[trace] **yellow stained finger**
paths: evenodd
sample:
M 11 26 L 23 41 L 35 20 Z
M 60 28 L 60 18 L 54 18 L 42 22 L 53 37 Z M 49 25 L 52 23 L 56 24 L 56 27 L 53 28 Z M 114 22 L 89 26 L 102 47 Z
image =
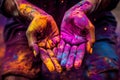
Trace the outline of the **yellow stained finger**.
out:
M 45 48 L 46 44 L 46 41 L 45 40 L 43 41 L 38 42 L 38 46 L 44 48 Z
M 55 47 L 55 43 L 51 40 L 49 39 L 48 41 L 50 45 L 52 48 Z
M 47 40 L 46 44 L 46 48 L 49 49 L 51 48 L 51 46 Z
M 56 71 L 60 73 L 62 70 L 62 69 L 59 63 L 58 62 L 57 57 L 56 59 L 54 52 L 53 54 L 53 50 L 52 52 L 49 48 L 49 50 L 47 50 L 50 57 L 56 69 Z
M 42 48 L 40 48 L 40 50 L 41 58 L 43 62 L 46 66 L 50 72 L 56 71 L 55 70 L 55 69 L 54 65 L 49 56 L 50 55 L 48 55 L 46 50 Z
M 55 68 L 50 58 L 47 58 L 43 61 L 46 66 L 50 72 L 56 71 L 55 70 Z
M 46 48 L 51 49 L 49 48 L 53 48 L 55 45 L 52 40 L 48 39 L 47 41 Z

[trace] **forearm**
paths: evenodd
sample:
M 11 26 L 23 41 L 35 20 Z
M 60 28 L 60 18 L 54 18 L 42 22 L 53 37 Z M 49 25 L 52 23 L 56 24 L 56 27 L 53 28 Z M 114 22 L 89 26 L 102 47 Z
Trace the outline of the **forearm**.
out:
M 21 18 L 27 21 L 30 21 L 30 23 L 27 29 L 26 34 L 26 35 L 29 40 L 28 39 L 29 45 L 30 46 L 31 46 L 36 42 L 37 38 L 33 38 L 36 34 L 38 32 L 35 32 L 39 30 L 41 31 L 45 28 L 47 24 L 47 20 L 49 15 L 44 11 L 38 8 L 24 0 L 6 0 L 4 4 L 5 8 L 5 12 L 7 13 L 12 17 L 13 17 L 20 19 L 18 18 L 22 19 Z
M 102 11 L 109 11 L 115 8 L 117 5 L 119 1 L 120 0 L 83 0 L 81 1 L 72 7 L 72 9 L 79 8 L 81 8 L 79 9 L 83 11 L 81 12 L 83 12 L 87 15 L 93 13 L 94 11 L 94 13 L 98 12 L 98 13 Z
M 97 10 L 97 12 L 102 11 L 109 11 L 115 8 L 117 5 L 119 1 L 120 0 L 83 0 L 79 3 L 81 4 L 85 4 L 83 3 L 87 1 L 88 3 L 89 1 L 91 5 L 92 4 L 91 8 L 88 10 L 88 13 L 92 12 L 96 12 Z
M 39 14 L 46 14 L 47 15 L 43 10 L 39 9 L 33 5 L 24 0 L 6 0 L 4 4 L 5 10 L 6 13 L 14 17 L 20 17 L 21 16 L 27 19 L 32 20 L 36 17 L 39 16 L 41 15 Z

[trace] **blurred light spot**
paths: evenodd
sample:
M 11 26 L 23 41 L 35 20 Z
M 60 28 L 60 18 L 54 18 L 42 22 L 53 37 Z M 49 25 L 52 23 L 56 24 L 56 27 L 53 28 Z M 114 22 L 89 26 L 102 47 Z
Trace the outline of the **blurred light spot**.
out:
M 61 0 L 61 3 L 64 3 L 64 0 Z
M 107 29 L 105 26 L 104 30 L 106 31 Z

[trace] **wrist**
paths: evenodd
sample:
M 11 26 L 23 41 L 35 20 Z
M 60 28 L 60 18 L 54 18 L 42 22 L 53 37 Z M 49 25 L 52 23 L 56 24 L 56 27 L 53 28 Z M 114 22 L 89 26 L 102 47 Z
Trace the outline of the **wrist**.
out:
M 84 13 L 89 14 L 91 13 L 95 10 L 96 6 L 97 2 L 98 4 L 98 0 L 84 0 L 80 2 L 79 1 L 80 8 Z
M 48 15 L 45 11 L 33 5 L 25 0 L 13 0 L 18 11 L 20 15 L 18 16 L 23 16 L 25 19 L 32 20 L 42 15 Z

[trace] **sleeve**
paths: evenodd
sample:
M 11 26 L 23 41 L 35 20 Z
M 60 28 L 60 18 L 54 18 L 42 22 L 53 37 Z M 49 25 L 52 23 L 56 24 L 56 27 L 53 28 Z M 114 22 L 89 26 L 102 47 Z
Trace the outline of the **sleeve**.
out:
M 5 11 L 5 7 L 4 4 L 6 0 L 0 0 L 0 14 L 5 15 L 3 16 L 8 17 Z
M 16 10 L 17 8 L 15 4 L 14 0 L 0 0 L 0 14 L 4 15 L 6 17 L 14 17 L 10 14 L 12 14 L 16 11 L 18 10 Z M 11 11 L 10 13 L 8 9 L 12 10 Z M 16 14 L 17 14 L 17 13 L 16 12 Z
M 120 0 L 84 0 L 87 1 L 93 4 L 92 11 L 92 12 L 96 12 L 97 10 L 97 12 L 102 11 L 110 11 L 116 7 Z
M 1 13 L 3 8 L 2 7 L 2 6 L 4 2 L 4 0 L 0 0 L 0 13 Z
M 109 11 L 115 8 L 119 2 L 120 0 L 96 0 L 99 2 L 96 3 L 95 10 L 100 11 Z
M 3 0 L 0 0 L 0 8 L 2 5 Z

